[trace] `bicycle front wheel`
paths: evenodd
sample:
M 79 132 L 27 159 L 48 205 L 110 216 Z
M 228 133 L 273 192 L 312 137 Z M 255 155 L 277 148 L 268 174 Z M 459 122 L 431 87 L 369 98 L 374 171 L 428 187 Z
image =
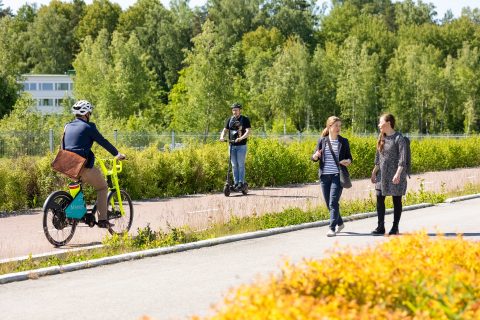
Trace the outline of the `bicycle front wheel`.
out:
M 76 220 L 69 219 L 66 217 L 65 208 L 71 203 L 72 199 L 71 195 L 64 191 L 56 191 L 49 196 L 45 202 L 43 209 L 44 209 L 43 222 L 43 228 L 45 236 L 50 243 L 57 247 L 65 245 L 71 240 L 75 232 L 77 224 Z
M 108 221 L 115 225 L 108 229 L 111 234 L 120 234 L 125 233 L 129 231 L 132 225 L 134 212 L 133 211 L 133 205 L 130 197 L 125 190 L 120 190 L 121 199 L 119 201 L 116 191 L 111 191 L 108 196 Z M 123 216 L 120 209 L 120 203 L 121 201 L 124 212 Z

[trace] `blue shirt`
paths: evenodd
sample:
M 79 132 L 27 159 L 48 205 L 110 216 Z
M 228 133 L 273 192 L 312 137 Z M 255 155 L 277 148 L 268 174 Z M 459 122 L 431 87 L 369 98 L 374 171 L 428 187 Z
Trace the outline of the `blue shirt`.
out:
M 92 168 L 94 164 L 95 158 L 94 154 L 91 150 L 94 141 L 96 142 L 104 148 L 114 156 L 118 155 L 118 150 L 106 139 L 99 132 L 94 123 L 87 122 L 82 119 L 77 118 L 65 126 L 65 130 L 63 148 L 66 150 L 74 152 L 87 159 L 86 168 Z

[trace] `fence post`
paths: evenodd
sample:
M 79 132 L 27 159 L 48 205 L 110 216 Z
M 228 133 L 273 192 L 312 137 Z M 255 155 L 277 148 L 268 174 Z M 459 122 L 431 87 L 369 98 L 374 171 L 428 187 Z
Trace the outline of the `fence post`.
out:
M 175 134 L 174 130 L 172 130 L 171 135 L 171 149 L 174 150 L 175 148 Z
M 114 137 L 115 145 L 119 144 L 118 143 L 118 130 L 116 129 L 114 129 Z
M 53 153 L 54 151 L 54 144 L 53 129 L 49 129 L 49 144 L 50 152 Z

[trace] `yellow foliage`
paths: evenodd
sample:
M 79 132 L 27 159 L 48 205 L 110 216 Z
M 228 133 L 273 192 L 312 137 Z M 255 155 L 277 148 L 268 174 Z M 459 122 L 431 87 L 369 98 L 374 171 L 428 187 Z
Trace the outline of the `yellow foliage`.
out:
M 225 299 L 224 303 L 215 307 L 216 314 L 208 319 L 216 320 L 263 319 L 317 319 L 321 320 L 344 319 L 480 319 L 480 243 L 466 240 L 462 237 L 450 238 L 443 236 L 433 238 L 423 233 L 409 236 L 395 237 L 391 241 L 356 253 L 350 250 L 333 253 L 329 258 L 322 260 L 306 260 L 296 266 L 285 262 L 280 276 L 272 276 L 267 280 L 235 289 Z

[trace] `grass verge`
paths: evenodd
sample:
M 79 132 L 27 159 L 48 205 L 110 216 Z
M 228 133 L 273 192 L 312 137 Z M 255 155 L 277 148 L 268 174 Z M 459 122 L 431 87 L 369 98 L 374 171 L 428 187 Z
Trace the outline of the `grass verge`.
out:
M 170 228 L 169 232 L 156 231 L 151 229 L 149 225 L 143 228 L 139 228 L 136 236 L 127 235 L 119 236 L 106 236 L 103 241 L 104 247 L 100 248 L 65 253 L 60 255 L 38 258 L 30 257 L 24 260 L 8 262 L 0 264 L 0 275 L 54 266 L 60 266 L 72 263 L 90 260 L 142 250 L 170 246 L 242 233 L 292 225 L 328 219 L 329 214 L 325 206 L 308 208 L 304 210 L 297 208 L 290 208 L 281 212 L 269 213 L 260 216 L 254 215 L 240 218 L 232 216 L 228 222 L 212 224 L 208 229 L 197 231 L 191 230 L 187 227 L 181 228 Z M 441 203 L 448 197 L 477 193 L 480 193 L 480 185 L 467 184 L 463 189 L 448 193 L 443 191 L 439 193 L 427 192 L 422 188 L 417 192 L 407 194 L 403 205 L 412 205 L 426 202 L 434 204 Z M 375 211 L 375 199 L 371 197 L 363 200 L 347 201 L 341 203 L 342 216 L 346 217 L 358 213 Z M 385 203 L 388 208 L 393 207 L 390 196 Z

